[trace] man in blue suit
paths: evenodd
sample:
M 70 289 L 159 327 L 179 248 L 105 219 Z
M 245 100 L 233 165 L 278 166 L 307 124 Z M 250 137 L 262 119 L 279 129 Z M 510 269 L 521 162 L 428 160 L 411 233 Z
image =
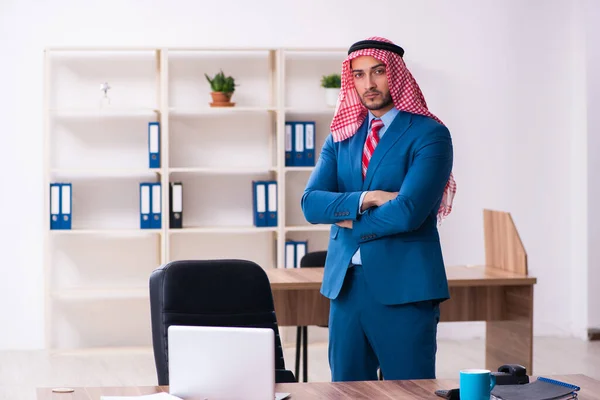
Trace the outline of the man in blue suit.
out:
M 383 38 L 372 37 L 352 45 L 342 66 L 342 85 L 330 134 L 325 141 L 317 164 L 307 184 L 300 204 L 309 223 L 332 224 L 321 293 L 330 299 L 329 337 L 329 359 L 333 381 L 376 380 L 378 367 L 386 379 L 414 379 L 435 378 L 436 338 L 439 319 L 439 303 L 450 297 L 437 227 L 437 223 L 450 213 L 456 186 L 452 176 L 453 148 L 449 131 L 428 109 L 420 89 L 404 63 L 402 48 Z

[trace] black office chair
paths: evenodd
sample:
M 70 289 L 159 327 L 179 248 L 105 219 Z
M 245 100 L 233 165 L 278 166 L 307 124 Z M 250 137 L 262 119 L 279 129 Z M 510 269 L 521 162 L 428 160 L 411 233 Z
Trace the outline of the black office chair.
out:
M 303 350 L 302 354 L 303 364 L 303 381 L 307 383 L 308 377 L 308 358 L 307 354 L 308 346 L 308 331 L 307 326 L 298 326 L 297 329 L 296 354 L 295 367 L 295 373 L 299 380 L 300 355 L 301 343 L 303 341 Z M 316 251 L 307 253 L 303 256 L 300 262 L 300 268 L 323 267 L 326 259 L 327 251 Z M 322 327 L 327 327 L 327 325 L 323 325 Z
M 250 261 L 238 260 L 188 260 L 170 262 L 153 271 L 149 280 L 153 349 L 159 385 L 169 385 L 168 352 L 168 327 L 172 325 L 252 327 L 273 329 L 275 334 L 275 367 L 276 383 L 289 383 L 297 381 L 293 373 L 285 368 L 284 359 L 269 280 L 264 270 L 258 265 Z

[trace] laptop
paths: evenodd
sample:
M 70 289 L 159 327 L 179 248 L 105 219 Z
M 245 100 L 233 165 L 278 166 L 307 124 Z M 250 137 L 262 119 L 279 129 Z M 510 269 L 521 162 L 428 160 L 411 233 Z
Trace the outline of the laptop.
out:
M 229 400 L 236 399 L 263 400 L 284 399 L 289 393 L 275 393 L 275 366 L 274 331 L 269 328 L 207 327 L 201 326 L 181 326 L 173 325 L 168 328 L 168 345 L 169 393 L 185 400 Z

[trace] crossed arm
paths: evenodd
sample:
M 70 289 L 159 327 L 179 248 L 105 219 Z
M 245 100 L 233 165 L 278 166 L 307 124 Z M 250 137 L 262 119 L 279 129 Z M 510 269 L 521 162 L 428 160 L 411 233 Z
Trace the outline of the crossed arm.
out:
M 361 242 L 375 239 L 379 237 L 415 230 L 421 226 L 439 199 L 451 172 L 453 160 L 453 152 L 451 140 L 448 130 L 440 125 L 436 131 L 426 135 L 418 144 L 413 162 L 404 180 L 399 192 L 370 191 L 365 194 L 360 210 L 365 212 L 361 215 L 359 208 L 361 192 L 338 192 L 337 179 L 337 158 L 331 135 L 325 142 L 319 160 L 304 192 L 301 203 L 305 218 L 311 223 L 334 223 L 353 230 L 353 235 Z
M 336 150 L 333 144 L 333 140 L 330 134 L 324 144 L 318 161 L 313 172 L 310 177 L 306 188 L 301 200 L 301 204 L 303 212 L 307 221 L 314 224 L 320 223 L 327 224 L 332 224 L 346 220 L 356 220 L 358 216 L 358 206 L 362 192 L 338 192 L 337 175 L 337 159 Z
M 359 202 L 360 210 L 359 215 L 361 215 L 370 208 L 374 207 L 378 207 L 396 198 L 399 192 L 391 192 L 379 190 L 370 191 L 364 192 L 364 197 L 360 203 Z M 345 220 L 335 224 L 348 229 L 353 229 L 353 220 Z

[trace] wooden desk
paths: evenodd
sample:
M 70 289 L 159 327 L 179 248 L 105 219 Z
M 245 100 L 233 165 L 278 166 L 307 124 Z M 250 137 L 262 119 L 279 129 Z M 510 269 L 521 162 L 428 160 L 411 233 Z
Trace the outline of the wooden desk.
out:
M 486 321 L 486 368 L 494 371 L 503 364 L 514 363 L 523 365 L 527 368 L 528 374 L 532 374 L 533 344 L 533 286 L 536 282 L 536 278 L 528 276 L 526 254 L 510 214 L 496 211 L 484 210 L 484 223 L 486 258 L 486 266 L 455 266 L 446 268 L 450 290 L 450 300 L 442 302 L 440 322 L 463 321 Z M 273 269 L 267 271 L 273 294 L 277 319 L 280 326 L 324 326 L 328 324 L 329 300 L 319 293 L 323 276 L 323 268 L 307 268 L 305 269 Z
M 453 380 L 426 380 L 404 381 L 373 381 L 332 383 L 328 382 L 276 384 L 276 392 L 282 392 L 291 393 L 289 400 L 337 399 L 397 399 L 402 400 L 441 399 L 433 393 L 438 389 L 448 389 L 458 387 L 458 379 Z M 52 393 L 51 388 L 38 388 L 37 393 L 38 400 L 100 400 L 101 396 L 136 396 L 164 392 L 168 392 L 168 386 L 151 386 L 149 387 L 92 387 L 74 388 L 75 392 L 68 394 L 62 394 Z M 581 390 L 577 393 L 580 400 L 600 400 L 600 382 L 584 375 L 561 375 L 548 377 L 580 386 Z

